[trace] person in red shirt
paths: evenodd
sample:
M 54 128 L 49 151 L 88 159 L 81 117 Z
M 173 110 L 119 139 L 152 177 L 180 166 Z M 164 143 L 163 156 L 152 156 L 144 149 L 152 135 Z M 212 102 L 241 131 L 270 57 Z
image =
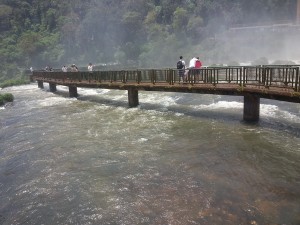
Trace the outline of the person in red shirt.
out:
M 200 69 L 202 66 L 202 64 L 200 60 L 199 61 L 199 57 L 197 57 L 197 59 L 195 63 L 195 68 Z
M 200 82 L 199 81 L 200 75 L 199 77 L 200 73 L 200 68 L 202 67 L 202 63 L 199 58 L 198 56 L 196 61 L 195 61 L 196 77 L 195 81 L 198 82 L 196 81 Z

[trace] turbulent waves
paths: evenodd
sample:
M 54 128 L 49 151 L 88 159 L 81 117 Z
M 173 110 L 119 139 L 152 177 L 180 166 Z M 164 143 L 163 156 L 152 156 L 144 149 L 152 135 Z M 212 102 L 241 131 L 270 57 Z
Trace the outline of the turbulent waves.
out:
M 0 109 L 0 225 L 21 224 L 171 224 L 296 224 L 300 223 L 299 211 L 300 165 L 300 104 L 261 100 L 260 123 L 251 125 L 242 123 L 243 99 L 239 97 L 152 92 L 139 92 L 140 105 L 136 108 L 128 108 L 127 91 L 92 89 L 78 89 L 79 99 L 69 98 L 67 88 L 59 86 L 56 94 L 49 92 L 46 85 L 44 90 L 38 89 L 36 84 L 9 88 L 0 91 L 13 93 L 15 100 L 13 104 Z

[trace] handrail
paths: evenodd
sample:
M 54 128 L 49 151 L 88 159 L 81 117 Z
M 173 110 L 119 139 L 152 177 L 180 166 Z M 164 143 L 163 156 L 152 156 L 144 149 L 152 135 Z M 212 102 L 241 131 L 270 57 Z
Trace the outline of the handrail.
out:
M 292 89 L 296 92 L 300 92 L 300 81 L 299 66 L 287 65 L 283 66 L 273 65 L 262 65 L 264 66 L 222 67 L 209 67 L 198 69 L 185 70 L 186 75 L 184 78 L 184 82 L 191 85 L 200 84 L 210 84 L 214 86 L 218 84 L 237 84 L 243 87 L 251 85 L 254 86 L 262 86 L 266 88 L 275 87 Z M 81 72 L 65 72 L 33 71 L 32 75 L 33 79 L 43 79 L 55 82 L 57 80 L 72 82 L 84 82 L 93 83 L 97 82 L 101 83 L 105 82 L 112 83 L 134 83 L 139 84 L 143 83 L 162 84 L 174 85 L 179 83 L 180 81 L 177 69 L 167 68 L 169 69 L 144 69 L 126 70 L 104 71 L 97 71 L 89 72 L 85 71 Z

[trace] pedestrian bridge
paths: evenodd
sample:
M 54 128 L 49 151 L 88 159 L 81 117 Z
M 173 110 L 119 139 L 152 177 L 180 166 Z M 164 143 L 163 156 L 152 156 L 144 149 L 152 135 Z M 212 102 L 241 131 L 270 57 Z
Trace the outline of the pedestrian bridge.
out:
M 108 71 L 95 71 L 91 72 L 85 71 L 80 72 L 42 71 L 32 71 L 31 79 L 37 81 L 39 87 L 43 89 L 43 82 L 49 83 L 49 88 L 51 92 L 56 92 L 56 85 L 69 86 L 69 97 L 78 97 L 77 88 L 78 87 L 113 89 L 128 90 L 128 95 L 129 107 L 135 107 L 139 104 L 138 91 L 151 91 L 176 92 L 206 94 L 229 95 L 244 96 L 244 110 L 243 119 L 246 121 L 259 121 L 260 98 L 264 98 L 290 102 L 300 103 L 300 83 L 299 66 L 295 65 L 291 66 L 287 65 L 271 66 L 266 66 L 227 67 L 212 67 L 190 70 L 183 82 L 180 82 L 177 69 L 141 69 Z

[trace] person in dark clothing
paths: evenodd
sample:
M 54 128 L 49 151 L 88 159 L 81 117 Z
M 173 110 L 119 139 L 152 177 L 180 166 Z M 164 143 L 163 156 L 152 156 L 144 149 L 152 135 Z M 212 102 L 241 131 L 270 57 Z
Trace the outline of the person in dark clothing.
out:
M 178 63 L 177 61 L 177 66 L 179 78 L 179 83 L 184 81 L 185 65 L 185 61 L 183 60 L 183 56 L 180 56 L 179 59 Z

